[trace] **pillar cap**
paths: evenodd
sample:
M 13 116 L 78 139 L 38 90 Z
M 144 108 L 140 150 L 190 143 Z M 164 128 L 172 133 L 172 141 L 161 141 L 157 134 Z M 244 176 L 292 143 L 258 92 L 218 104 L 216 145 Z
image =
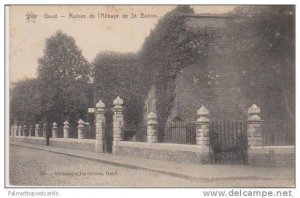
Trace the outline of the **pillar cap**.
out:
M 204 106 L 202 106 L 198 109 L 197 114 L 199 116 L 205 116 L 209 115 L 209 110 Z
M 148 119 L 157 119 L 157 116 L 154 112 L 150 112 L 148 115 Z
M 255 104 L 254 104 L 248 109 L 248 113 L 251 114 L 259 114 L 260 112 L 260 108 Z
M 37 127 L 39 127 L 39 124 L 34 125 Z
M 57 127 L 57 123 L 55 122 L 53 122 L 52 126 L 55 127 Z
M 80 125 L 86 124 L 85 123 L 81 118 L 78 122 L 79 126 Z
M 123 106 L 122 108 L 123 102 L 123 101 L 119 96 L 113 101 L 114 107 L 111 109 L 115 112 L 122 112 L 123 110 Z
M 69 125 L 69 122 L 66 120 L 64 123 L 64 125 Z
M 105 108 L 105 104 L 103 103 L 101 99 L 100 99 L 96 105 L 97 108 Z
M 118 106 L 121 105 L 119 106 L 123 105 L 123 99 L 121 99 L 118 95 L 117 97 L 113 102 L 113 104 L 116 106 Z
M 263 120 L 256 114 L 254 115 L 250 115 L 247 120 L 249 122 L 262 122 Z

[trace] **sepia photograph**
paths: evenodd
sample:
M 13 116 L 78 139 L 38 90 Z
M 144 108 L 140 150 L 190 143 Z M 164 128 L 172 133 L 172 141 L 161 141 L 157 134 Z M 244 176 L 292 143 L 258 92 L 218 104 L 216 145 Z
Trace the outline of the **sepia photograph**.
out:
M 167 188 L 295 188 L 295 110 L 295 5 L 235 5 L 5 5 L 7 54 L 6 77 L 8 88 L 6 142 L 7 161 L 5 182 L 8 187 L 28 187 Z

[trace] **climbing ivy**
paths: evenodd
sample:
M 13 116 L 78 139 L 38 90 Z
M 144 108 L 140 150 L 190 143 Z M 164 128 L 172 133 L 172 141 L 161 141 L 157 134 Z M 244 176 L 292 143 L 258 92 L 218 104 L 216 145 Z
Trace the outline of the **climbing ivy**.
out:
M 188 19 L 187 15 L 193 14 L 195 12 L 188 6 L 179 6 L 165 15 L 162 19 L 160 19 L 156 27 L 146 39 L 140 54 L 142 62 L 143 70 L 145 74 L 140 76 L 146 76 L 144 83 L 147 91 L 153 83 L 155 85 L 156 105 L 159 127 L 159 136 L 162 137 L 163 127 L 174 105 L 174 100 L 176 96 L 175 91 L 176 86 L 175 81 L 176 77 L 182 68 L 195 63 L 201 58 L 206 56 L 205 51 L 207 43 L 207 39 L 203 39 L 201 43 L 196 40 L 202 37 L 207 37 L 206 33 L 202 30 L 193 30 L 187 26 L 186 22 Z
M 206 57 L 206 51 L 208 36 L 205 31 L 188 27 L 186 23 L 190 18 L 186 16 L 193 14 L 195 12 L 188 6 L 178 6 L 159 20 L 155 28 L 150 33 L 146 39 L 141 49 L 137 55 L 130 55 L 114 53 L 103 53 L 97 56 L 93 63 L 95 78 L 95 85 L 97 92 L 96 97 L 101 97 L 107 105 L 118 95 L 123 96 L 125 104 L 125 108 L 135 112 L 128 112 L 127 118 L 130 117 L 131 121 L 136 123 L 140 122 L 144 110 L 143 105 L 145 100 L 152 85 L 155 85 L 156 105 L 159 127 L 160 138 L 163 131 L 163 127 L 174 105 L 174 100 L 176 96 L 175 91 L 176 86 L 175 81 L 176 77 L 183 68 L 196 63 L 200 60 Z M 120 84 L 120 79 L 124 84 Z M 124 77 L 122 81 L 120 77 Z M 124 80 L 126 76 L 127 80 Z

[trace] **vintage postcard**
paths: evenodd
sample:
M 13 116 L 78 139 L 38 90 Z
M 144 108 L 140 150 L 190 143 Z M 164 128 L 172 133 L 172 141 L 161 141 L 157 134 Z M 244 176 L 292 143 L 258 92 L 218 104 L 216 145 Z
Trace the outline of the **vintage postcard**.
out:
M 7 150 L 6 185 L 10 187 L 194 187 L 200 188 L 245 187 L 295 187 L 295 5 L 59 5 L 6 5 L 6 66 L 8 91 L 6 145 Z

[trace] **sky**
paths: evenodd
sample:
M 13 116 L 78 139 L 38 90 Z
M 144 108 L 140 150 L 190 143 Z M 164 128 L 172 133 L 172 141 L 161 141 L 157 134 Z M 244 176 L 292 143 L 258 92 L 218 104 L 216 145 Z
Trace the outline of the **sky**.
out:
M 37 59 L 43 56 L 43 51 L 45 48 L 45 40 L 51 36 L 57 31 L 60 30 L 74 38 L 77 45 L 81 50 L 84 57 L 91 63 L 96 55 L 102 51 L 133 52 L 137 52 L 141 47 L 145 38 L 155 26 L 158 20 L 176 6 L 166 6 L 58 6 L 10 6 L 8 15 L 9 33 L 9 82 L 16 82 L 23 79 L 36 77 L 36 72 L 38 65 Z M 206 13 L 221 14 L 232 10 L 235 6 L 192 6 L 197 14 Z M 114 16 L 118 15 L 120 18 L 98 18 L 98 14 Z M 155 15 L 158 17 L 150 18 L 141 18 L 141 13 Z M 128 18 L 122 18 L 123 14 L 127 14 Z M 137 18 L 130 18 L 132 14 L 137 16 Z M 92 15 L 96 17 L 89 17 Z M 81 18 L 78 18 L 79 14 Z

